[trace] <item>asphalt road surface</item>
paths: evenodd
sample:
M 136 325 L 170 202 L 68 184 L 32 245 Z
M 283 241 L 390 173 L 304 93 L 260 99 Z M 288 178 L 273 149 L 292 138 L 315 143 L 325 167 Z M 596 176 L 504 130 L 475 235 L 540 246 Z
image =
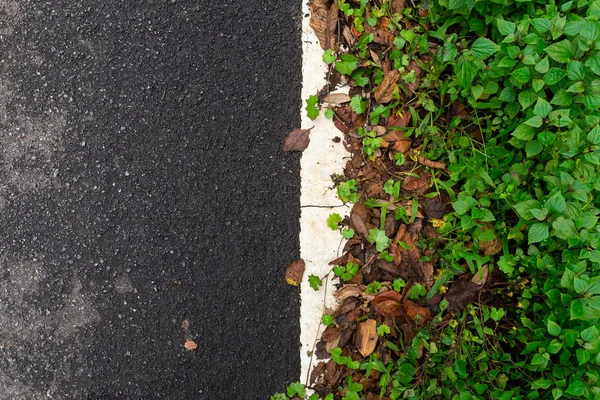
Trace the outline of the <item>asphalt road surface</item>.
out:
M 298 291 L 284 282 L 287 263 L 298 256 L 299 178 L 298 155 L 280 152 L 284 135 L 299 124 L 301 75 L 300 2 L 265 1 L 148 0 L 144 1 L 52 0 L 0 0 L 0 399 L 265 399 L 299 377 Z M 186 340 L 194 340 L 199 348 L 187 352 L 183 346 Z

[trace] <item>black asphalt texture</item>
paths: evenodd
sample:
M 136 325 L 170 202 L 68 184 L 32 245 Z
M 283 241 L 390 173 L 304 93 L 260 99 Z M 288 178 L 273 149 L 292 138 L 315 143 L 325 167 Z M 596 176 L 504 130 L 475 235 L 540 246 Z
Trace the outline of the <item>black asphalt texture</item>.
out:
M 299 290 L 285 284 L 284 273 L 288 263 L 299 256 L 299 156 L 280 151 L 285 134 L 300 124 L 301 54 L 300 44 L 301 2 L 263 1 L 150 0 L 140 1 L 106 0 L 0 0 L 0 399 L 265 399 L 299 378 Z M 187 339 L 195 340 L 199 348 L 188 352 L 183 346 Z M 190 321 L 187 331 L 181 328 L 184 320 Z

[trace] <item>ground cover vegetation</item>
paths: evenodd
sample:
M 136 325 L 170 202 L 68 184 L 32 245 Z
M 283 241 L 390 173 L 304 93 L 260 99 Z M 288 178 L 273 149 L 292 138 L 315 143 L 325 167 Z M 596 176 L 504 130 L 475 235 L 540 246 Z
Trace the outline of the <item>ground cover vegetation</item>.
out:
M 305 107 L 311 119 L 324 112 L 342 132 L 350 156 L 342 176 L 336 177 L 338 198 L 353 204 L 350 216 L 332 214 L 326 223 L 347 238 L 341 257 L 330 263 L 339 285 L 335 295 L 340 305 L 321 318 L 326 327 L 312 356 L 324 360 L 312 371 L 308 384 L 316 393 L 310 399 L 517 399 L 600 398 L 600 176 L 600 1 L 506 0 L 432 0 L 415 3 L 409 0 L 313 0 L 311 22 L 323 48 L 323 59 L 329 66 L 328 85 L 309 99 Z M 305 398 L 305 385 L 296 383 L 272 399 Z M 325 277 L 310 276 L 311 287 L 318 289 Z M 351 88 L 347 94 L 335 90 L 342 85 Z

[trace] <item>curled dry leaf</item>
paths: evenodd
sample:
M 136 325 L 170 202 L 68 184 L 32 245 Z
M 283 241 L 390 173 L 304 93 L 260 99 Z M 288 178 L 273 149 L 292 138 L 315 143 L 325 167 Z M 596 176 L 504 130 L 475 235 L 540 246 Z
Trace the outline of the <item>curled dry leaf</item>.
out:
M 291 285 L 298 286 L 302 280 L 305 268 L 305 263 L 303 259 L 299 259 L 294 261 L 290 264 L 286 270 L 286 282 Z
M 184 344 L 184 346 L 185 350 L 190 351 L 194 350 L 198 348 L 198 346 L 196 342 L 192 340 L 187 340 Z
M 442 162 L 429 160 L 424 157 L 420 155 L 417 157 L 420 164 L 436 169 L 444 169 L 446 168 L 446 164 Z
M 330 7 L 329 5 L 329 0 L 314 0 L 311 4 L 311 13 L 310 24 L 319 40 L 322 48 L 324 50 L 330 49 L 335 50 L 337 39 L 338 7 L 338 1 L 333 1 Z
M 393 98 L 394 91 L 397 85 L 398 80 L 400 75 L 398 70 L 394 69 L 389 72 L 390 73 L 385 74 L 383 79 L 374 94 L 376 101 L 381 104 L 390 102 Z
M 285 139 L 283 147 L 283 151 L 304 151 L 307 147 L 310 141 L 309 135 L 312 128 L 307 129 L 295 129 L 288 134 Z
M 324 101 L 330 104 L 331 105 L 337 105 L 341 104 L 348 103 L 351 101 L 351 97 L 347 94 L 343 93 L 331 93 L 326 96 L 325 95 Z
M 495 255 L 501 252 L 502 250 L 502 243 L 500 239 L 499 239 L 497 235 L 495 235 L 493 239 L 489 241 L 480 241 L 479 243 L 479 247 L 485 256 L 491 255 Z
M 355 336 L 355 345 L 359 352 L 365 357 L 369 355 L 374 351 L 377 344 L 378 338 L 376 330 L 377 322 L 373 319 L 369 319 L 358 324 Z

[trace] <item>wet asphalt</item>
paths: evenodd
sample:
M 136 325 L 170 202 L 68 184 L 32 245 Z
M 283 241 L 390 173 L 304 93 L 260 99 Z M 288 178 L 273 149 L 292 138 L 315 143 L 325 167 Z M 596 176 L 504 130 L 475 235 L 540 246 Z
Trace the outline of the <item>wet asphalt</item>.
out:
M 172 0 L 123 1 L 71 0 L 0 0 L 0 399 L 265 399 L 299 377 L 299 301 L 297 288 L 285 285 L 284 272 L 288 263 L 299 256 L 299 156 L 279 150 L 286 133 L 299 125 L 301 75 L 300 2 Z M 189 351 L 183 347 L 186 340 L 193 340 L 199 348 Z

